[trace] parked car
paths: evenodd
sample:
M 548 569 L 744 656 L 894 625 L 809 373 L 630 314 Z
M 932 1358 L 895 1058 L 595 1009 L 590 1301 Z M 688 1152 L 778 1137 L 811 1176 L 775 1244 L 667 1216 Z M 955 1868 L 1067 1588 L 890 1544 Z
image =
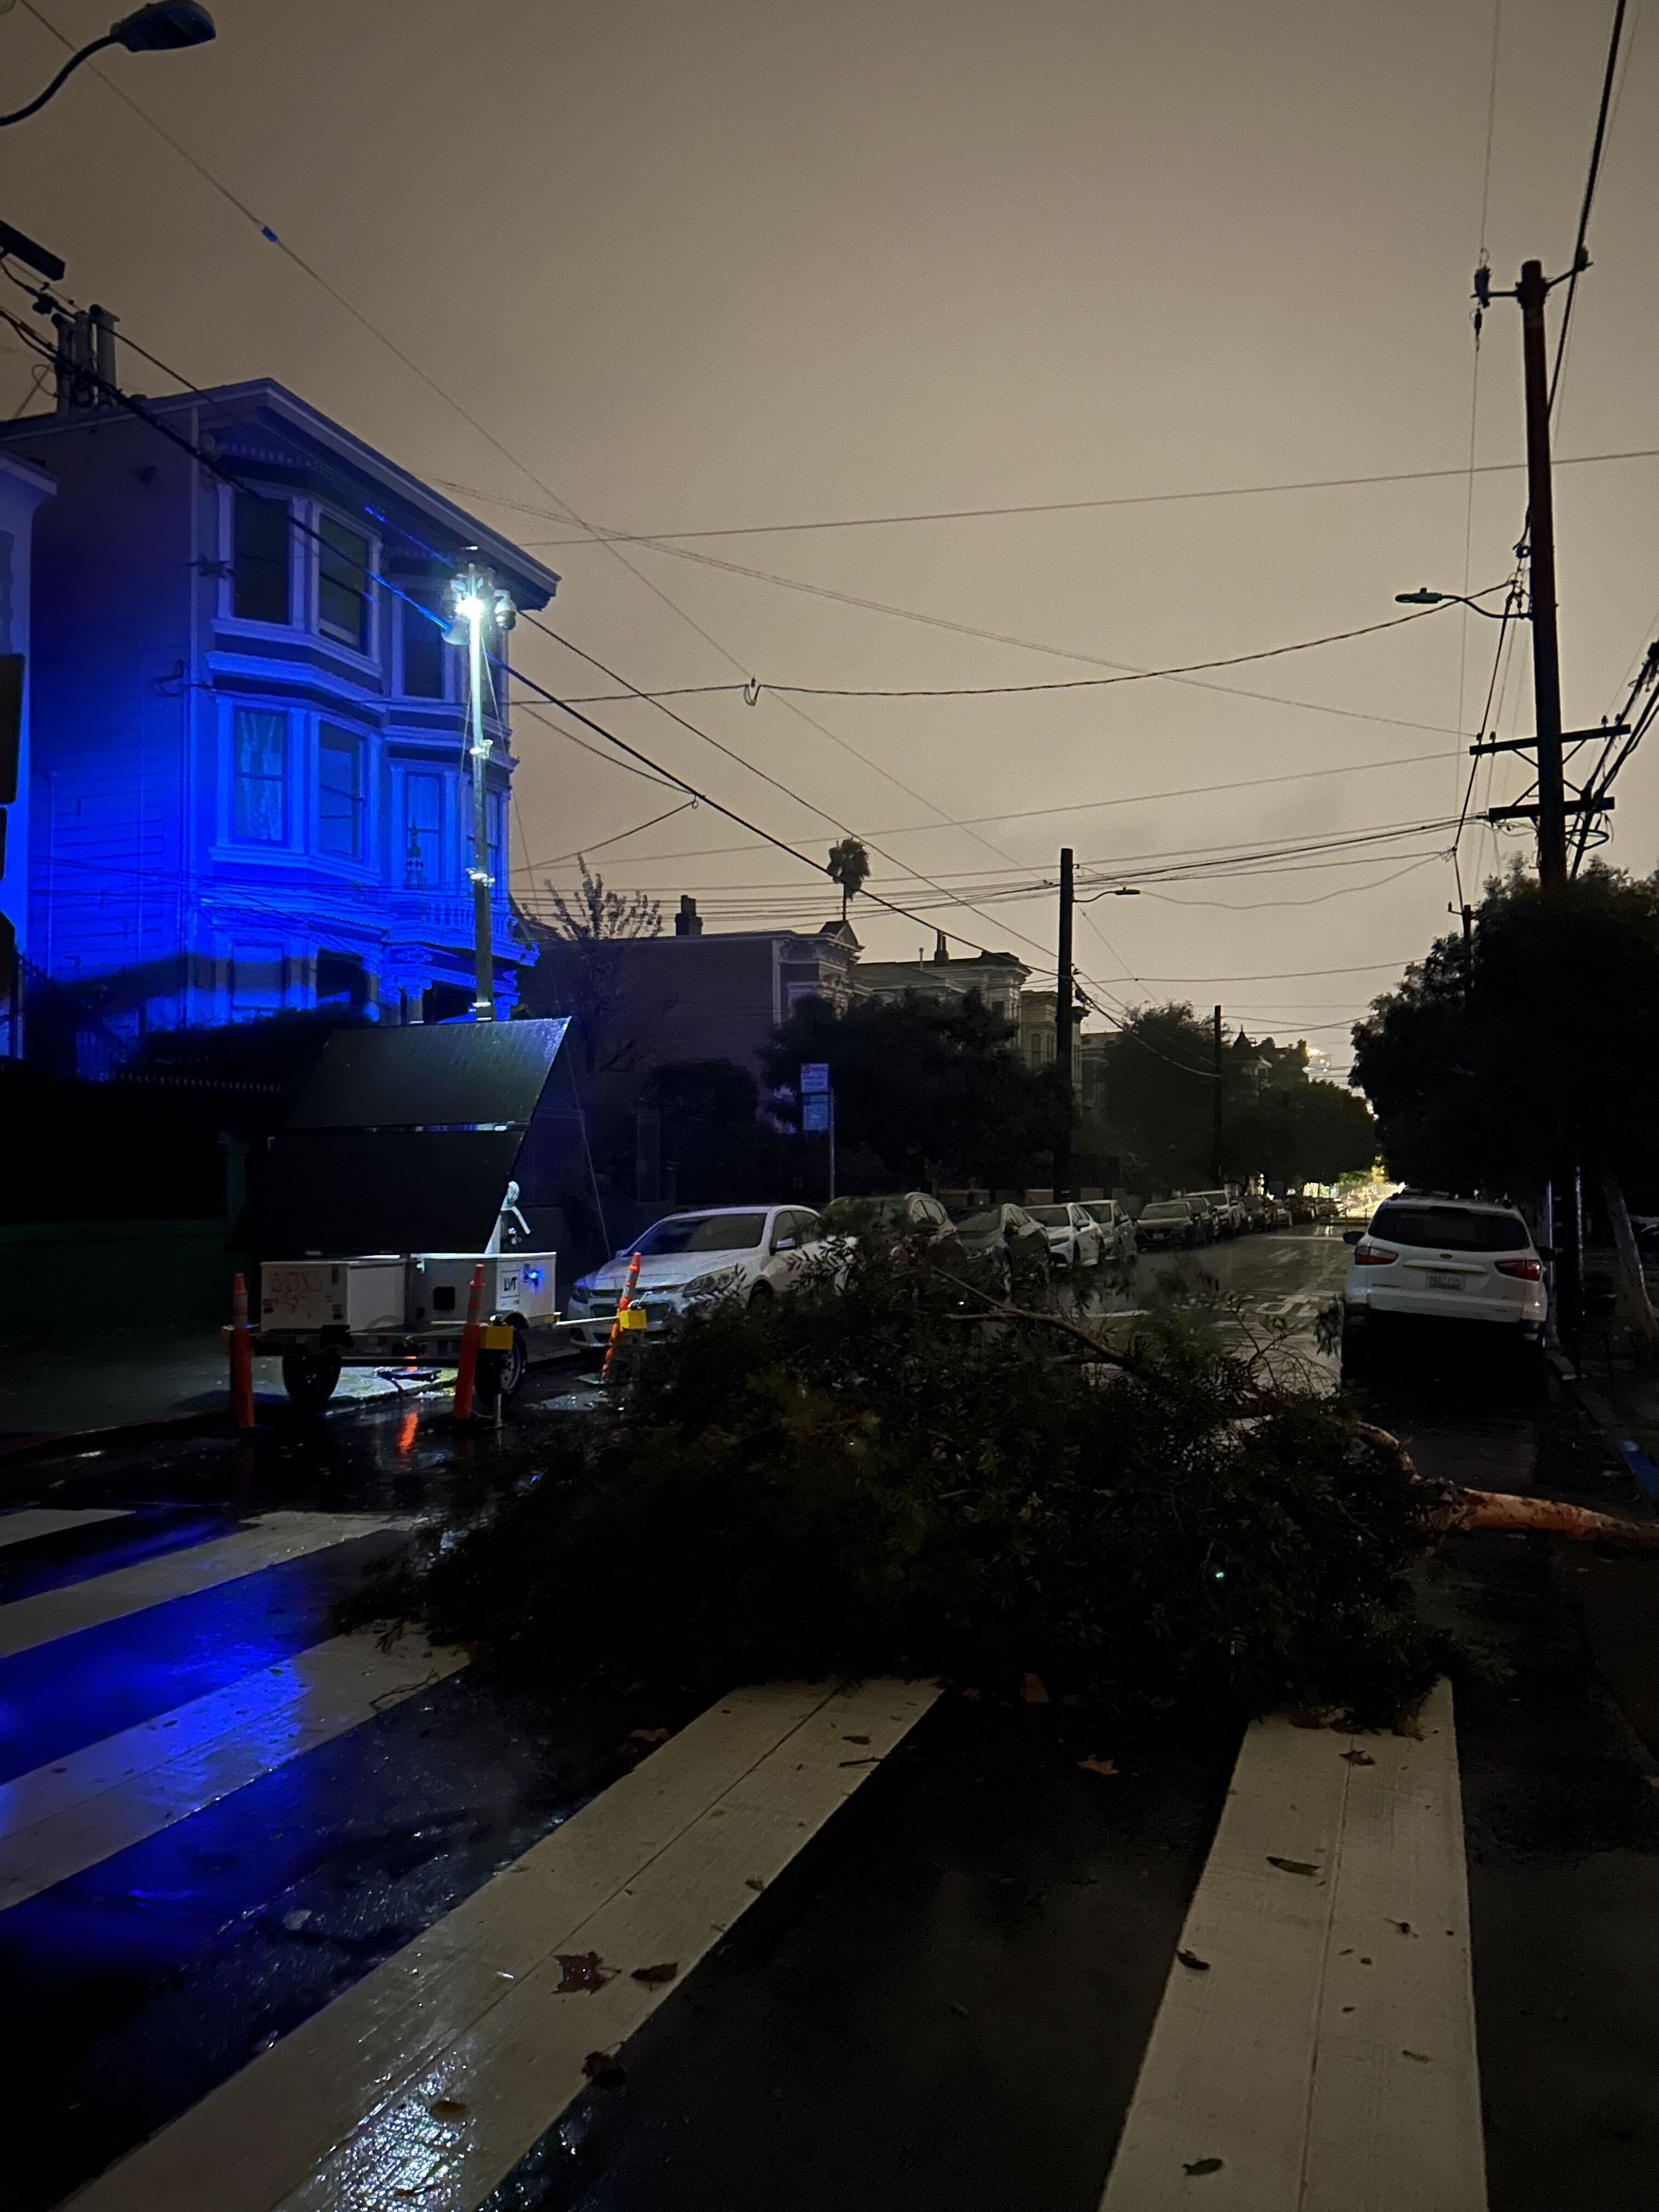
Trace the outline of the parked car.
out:
M 789 1289 L 823 1248 L 821 1218 L 809 1207 L 792 1206 L 711 1208 L 666 1216 L 573 1286 L 567 1307 L 568 1334 L 592 1347 L 606 1342 L 635 1251 L 641 1256 L 635 1301 L 646 1312 L 647 1333 L 655 1332 L 701 1301 L 733 1296 L 750 1305 Z
M 848 1196 L 830 1200 L 822 1213 L 822 1233 L 827 1237 L 887 1236 L 895 1257 L 914 1249 L 938 1252 L 940 1257 L 959 1254 L 962 1249 L 955 1226 L 942 1203 L 930 1193 L 915 1191 L 869 1196 Z
M 1195 1241 L 1201 1243 L 1208 1243 L 1218 1240 L 1219 1224 L 1209 1200 L 1199 1193 L 1182 1194 L 1183 1200 L 1190 1209 L 1196 1233 Z
M 1343 1353 L 1349 1364 L 1389 1325 L 1408 1320 L 1506 1332 L 1516 1343 L 1528 1348 L 1541 1346 L 1547 1307 L 1543 1261 L 1521 1215 L 1510 1206 L 1436 1198 L 1387 1200 L 1376 1209 L 1365 1230 L 1344 1232 L 1353 1253 L 1343 1294 Z
M 1224 1189 L 1217 1188 L 1187 1194 L 1204 1203 L 1212 1215 L 1216 1237 L 1231 1238 L 1241 1233 L 1247 1225 L 1243 1208 L 1238 1200 Z
M 1134 1223 L 1124 1207 L 1116 1200 L 1081 1201 L 1085 1210 L 1095 1221 L 1102 1234 L 1104 1259 L 1121 1263 L 1131 1262 L 1138 1256 L 1138 1241 Z
M 1051 1261 L 1055 1267 L 1096 1266 L 1101 1262 L 1103 1249 L 1102 1232 L 1091 1216 L 1079 1201 L 1068 1201 L 1038 1205 L 1024 1209 L 1046 1234 Z
M 1152 1201 L 1144 1207 L 1135 1225 L 1139 1246 L 1146 1251 L 1190 1248 L 1205 1240 L 1191 1203 L 1185 1198 Z
M 1005 1291 L 1011 1291 L 1024 1282 L 1034 1282 L 1047 1275 L 1050 1261 L 1048 1232 L 1023 1208 L 1008 1201 L 984 1208 L 957 1211 L 952 1216 L 955 1234 L 965 1255 L 985 1261 Z

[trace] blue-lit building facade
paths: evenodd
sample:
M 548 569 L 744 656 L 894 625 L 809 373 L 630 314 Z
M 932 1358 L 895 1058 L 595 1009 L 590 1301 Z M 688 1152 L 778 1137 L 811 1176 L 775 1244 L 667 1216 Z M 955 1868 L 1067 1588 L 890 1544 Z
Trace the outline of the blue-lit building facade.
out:
M 465 656 L 444 639 L 445 584 L 469 557 L 489 568 L 521 610 L 545 606 L 559 580 L 551 572 L 279 386 L 264 380 L 143 403 L 178 439 L 109 404 L 0 425 L 0 451 L 44 473 L 54 488 L 34 516 L 27 952 L 31 963 L 122 1035 L 237 1020 L 336 1001 L 374 1009 L 385 1022 L 461 1014 L 473 998 L 472 864 Z M 534 956 L 507 904 L 507 828 L 512 769 L 505 670 L 496 669 L 486 726 L 497 1012 L 505 1016 L 518 997 L 518 969 Z

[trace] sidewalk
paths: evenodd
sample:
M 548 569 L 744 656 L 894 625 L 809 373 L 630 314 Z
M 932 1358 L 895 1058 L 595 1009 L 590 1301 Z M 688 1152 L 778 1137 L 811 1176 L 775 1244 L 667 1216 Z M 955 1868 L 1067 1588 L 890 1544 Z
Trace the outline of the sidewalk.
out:
M 185 1333 L 134 1328 L 100 1331 L 83 1342 L 0 1350 L 0 1454 L 40 1438 L 167 1422 L 185 1426 L 229 1414 L 228 1362 L 216 1330 Z M 339 1403 L 396 1395 L 398 1388 L 372 1370 L 346 1369 L 335 1394 Z M 277 1359 L 256 1358 L 252 1367 L 258 1401 L 286 1404 Z

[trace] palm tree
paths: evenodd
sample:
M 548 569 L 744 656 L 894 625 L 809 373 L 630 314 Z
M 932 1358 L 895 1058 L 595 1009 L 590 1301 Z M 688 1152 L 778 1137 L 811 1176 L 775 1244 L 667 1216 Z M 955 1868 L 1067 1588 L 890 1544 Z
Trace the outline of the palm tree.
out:
M 830 851 L 825 871 L 842 890 L 842 921 L 846 922 L 849 898 L 860 891 L 871 871 L 869 857 L 864 844 L 855 837 L 848 835 Z

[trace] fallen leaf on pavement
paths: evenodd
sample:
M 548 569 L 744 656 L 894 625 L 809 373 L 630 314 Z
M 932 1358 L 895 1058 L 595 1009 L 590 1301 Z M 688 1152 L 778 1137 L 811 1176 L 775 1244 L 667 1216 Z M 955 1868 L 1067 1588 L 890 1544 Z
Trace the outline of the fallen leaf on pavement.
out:
M 1429 2063 L 1429 2054 L 1417 2052 L 1402 2047 L 1401 2055 L 1419 2063 Z
M 1285 1872 L 1302 1876 L 1313 1877 L 1320 1875 L 1321 1869 L 1317 1864 L 1294 1860 L 1273 1855 L 1267 1855 L 1267 1863 Z
M 872 1740 L 868 1734 L 844 1735 L 843 1741 L 848 1743 L 864 1746 L 868 1746 Z
M 557 1994 L 586 1992 L 592 1993 L 599 1990 L 615 1970 L 606 1970 L 596 1951 L 582 1954 L 556 1954 L 562 1971 L 562 1979 L 556 1990 Z
M 1392 1731 L 1395 1735 L 1420 1741 L 1425 1740 L 1426 1731 L 1425 1724 L 1420 1718 L 1411 1717 L 1397 1723 Z
M 586 2075 L 603 2088 L 618 2088 L 625 2084 L 626 2075 L 616 2053 L 596 2051 L 587 2054 L 584 2060 L 583 2069 Z
M 638 1728 L 629 1731 L 629 1740 L 652 1746 L 669 1740 L 671 1731 L 665 1728 L 650 1729 Z
M 1079 1760 L 1078 1764 L 1080 1769 L 1105 1776 L 1115 1776 L 1118 1771 L 1112 1760 L 1090 1756 Z
M 1034 1674 L 1028 1673 L 1024 1675 L 1020 1693 L 1021 1701 L 1030 1705 L 1041 1705 L 1049 1702 L 1048 1692 L 1040 1677 Z
M 957 2002 L 953 2002 L 951 2008 L 952 2014 L 957 2016 L 964 2019 L 969 2017 L 969 2009 L 966 2006 Z
M 868 1758 L 848 1759 L 837 1762 L 841 1768 L 854 1768 L 881 1763 L 880 1758 L 873 1755 Z
M 634 1970 L 630 1978 L 640 1983 L 647 1984 L 660 1984 L 673 1981 L 678 1972 L 678 1962 L 665 1962 Z
M 1402 1936 L 1413 1936 L 1414 1931 L 1410 1923 L 1406 1921 L 1390 1922 Z
M 439 2097 L 429 2100 L 428 2109 L 433 2117 L 440 2118 L 454 2118 L 464 2115 L 468 2110 L 467 2103 L 464 2100 L 448 2097 Z
M 1211 2174 L 1221 2170 L 1224 2161 L 1218 2158 L 1210 2157 L 1183 2164 L 1183 2172 L 1189 2176 L 1200 2176 Z
M 1340 1757 L 1348 1763 L 1356 1766 L 1373 1766 L 1376 1763 L 1375 1759 L 1370 1754 L 1357 1747 L 1353 1747 L 1341 1753 Z
M 765 1884 L 762 1879 L 756 1877 L 746 1877 L 744 1885 L 757 1893 L 763 1890 Z
M 1210 1972 L 1210 1963 L 1191 1951 L 1182 1949 L 1176 1952 L 1177 1961 L 1185 1968 L 1194 1972 Z

